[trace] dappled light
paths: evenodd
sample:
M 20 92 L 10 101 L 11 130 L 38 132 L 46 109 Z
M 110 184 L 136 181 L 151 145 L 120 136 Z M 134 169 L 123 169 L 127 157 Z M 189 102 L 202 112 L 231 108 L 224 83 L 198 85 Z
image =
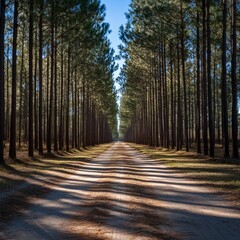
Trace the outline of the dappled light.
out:
M 65 175 L 72 172 L 72 162 L 66 163 L 64 169 L 54 169 L 63 173 L 59 182 L 46 180 L 46 189 L 51 188 L 49 195 L 33 196 L 30 207 L 26 208 L 23 205 L 19 211 L 25 215 L 16 216 L 14 220 L 5 223 L 4 230 L 0 236 L 9 239 L 18 237 L 18 239 L 136 239 L 181 239 L 185 236 L 197 236 L 203 240 L 210 222 L 212 228 L 211 233 L 215 240 L 221 236 L 227 239 L 237 239 L 234 233 L 239 226 L 240 215 L 236 207 L 231 207 L 224 200 L 194 181 L 186 180 L 182 174 L 168 168 L 157 160 L 146 157 L 123 143 L 116 143 L 105 152 L 95 158 L 80 164 L 78 169 L 74 168 L 74 175 Z M 230 231 L 232 238 L 227 238 Z M 39 179 L 40 183 L 45 180 Z M 216 227 L 221 230 L 215 231 Z M 14 232 L 10 230 L 14 228 Z
M 143 153 L 150 155 L 153 161 L 161 162 L 176 170 L 180 170 L 187 176 L 198 181 L 200 185 L 211 187 L 217 189 L 217 191 L 225 192 L 225 196 L 235 201 L 235 205 L 239 206 L 240 184 L 240 166 L 234 162 L 226 161 L 223 159 L 214 159 L 194 153 L 178 152 L 174 150 L 169 150 L 149 147 L 141 145 L 134 144 L 130 144 L 130 145 Z

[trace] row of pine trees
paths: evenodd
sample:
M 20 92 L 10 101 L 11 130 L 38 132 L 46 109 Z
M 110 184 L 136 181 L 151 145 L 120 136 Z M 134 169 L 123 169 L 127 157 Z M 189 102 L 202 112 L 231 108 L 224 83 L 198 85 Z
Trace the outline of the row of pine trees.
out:
M 73 0 L 69 1 L 47 0 L 0 0 L 0 162 L 4 163 L 4 156 L 9 152 L 10 159 L 16 159 L 17 150 L 27 146 L 29 156 L 33 157 L 36 150 L 41 156 L 45 150 L 49 153 L 53 151 L 64 150 L 69 151 L 70 148 L 83 148 L 87 146 L 108 142 L 112 140 L 112 135 L 117 133 L 117 97 L 113 79 L 113 73 L 116 67 L 114 63 L 114 54 L 107 36 L 109 32 L 109 25 L 104 22 L 105 12 L 105 6 L 98 0 Z
M 127 60 L 119 78 L 123 94 L 120 113 L 121 117 L 121 124 L 120 129 L 122 137 L 127 141 L 180 150 L 184 149 L 188 151 L 193 148 L 198 152 L 212 157 L 216 155 L 216 149 L 223 148 L 224 157 L 232 157 L 238 160 L 239 142 L 239 117 L 240 61 L 240 3 L 236 0 L 224 1 L 201 0 L 174 0 L 170 1 L 164 0 L 159 1 L 151 0 L 139 1 L 133 0 L 128 15 L 128 22 L 125 27 L 121 27 L 121 38 L 123 42 L 121 46 L 122 57 Z

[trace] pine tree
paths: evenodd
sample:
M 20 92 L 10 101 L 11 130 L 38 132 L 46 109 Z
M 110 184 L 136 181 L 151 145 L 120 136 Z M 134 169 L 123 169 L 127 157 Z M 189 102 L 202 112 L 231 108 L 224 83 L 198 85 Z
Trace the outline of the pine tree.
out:
M 11 131 L 10 138 L 10 143 L 9 156 L 11 159 L 15 159 L 16 157 L 16 95 L 17 75 L 17 43 L 18 23 L 18 0 L 15 0 L 14 3 L 14 18 L 13 35 L 13 39 L 12 62 L 12 97 L 11 116 L 11 124 L 10 133 Z
M 6 5 L 5 0 L 1 0 L 0 3 L 0 117 L 1 115 L 0 120 L 0 164 L 3 164 L 4 162 L 4 142 L 3 144 L 4 138 L 4 107 L 5 103 L 4 98 L 4 85 L 5 81 L 4 70 L 4 60 L 5 62 L 4 53 L 4 43 L 5 23 L 5 9 Z

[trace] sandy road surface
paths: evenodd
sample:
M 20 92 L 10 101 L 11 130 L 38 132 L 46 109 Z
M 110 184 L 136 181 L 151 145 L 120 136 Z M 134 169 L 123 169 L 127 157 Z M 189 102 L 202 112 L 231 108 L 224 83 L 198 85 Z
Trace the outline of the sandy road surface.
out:
M 41 199 L 34 200 L 27 211 L 6 223 L 0 221 L 0 239 L 36 240 L 65 239 L 89 239 L 97 240 L 112 239 L 117 240 L 140 239 L 167 239 L 172 240 L 177 239 L 216 240 L 235 240 L 240 239 L 240 212 L 229 205 L 221 198 L 213 194 L 209 190 L 199 186 L 196 182 L 187 180 L 180 174 L 173 171 L 155 160 L 150 159 L 139 153 L 123 143 L 115 143 L 106 152 L 84 165 L 67 180 L 54 187 L 50 194 Z

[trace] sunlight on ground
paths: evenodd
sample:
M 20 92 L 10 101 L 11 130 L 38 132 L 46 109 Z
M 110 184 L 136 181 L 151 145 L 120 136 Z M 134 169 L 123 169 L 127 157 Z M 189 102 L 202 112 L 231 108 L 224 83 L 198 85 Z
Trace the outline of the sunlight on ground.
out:
M 117 143 L 110 146 L 101 146 L 85 152 L 85 157 L 79 156 L 79 152 L 73 152 L 70 159 L 67 153 L 58 154 L 55 158 L 39 160 L 41 164 L 48 164 L 48 171 L 43 171 L 41 165 L 29 178 L 31 188 L 20 191 L 6 202 L 6 206 L 12 206 L 0 211 L 0 216 L 5 224 L 4 237 L 10 233 L 17 237 L 12 239 L 26 240 L 35 239 L 59 239 L 88 239 L 96 240 L 119 239 L 142 239 L 146 240 L 155 239 L 173 240 L 186 239 L 185 236 L 195 236 L 203 240 L 202 233 L 212 234 L 213 239 L 227 238 L 229 231 L 237 237 L 240 216 L 237 209 L 207 188 L 200 185 L 210 186 L 210 179 L 207 185 L 203 180 L 198 181 L 192 180 L 185 175 L 162 163 L 173 164 L 180 164 L 183 170 L 192 177 L 199 178 L 198 173 L 203 179 L 203 171 L 207 172 L 207 178 L 229 178 L 230 172 L 222 172 L 211 166 L 212 162 L 199 156 L 196 160 L 193 153 L 186 155 L 151 149 L 138 145 L 134 146 L 152 153 L 155 158 L 150 158 L 131 148 L 126 143 Z M 101 153 L 98 157 L 90 159 L 96 152 Z M 236 166 L 228 164 L 229 170 Z M 9 217 L 14 220 L 6 222 Z M 105 147 L 109 149 L 104 152 Z M 226 164 L 219 164 L 220 167 Z
M 196 179 L 206 186 L 213 187 L 219 190 L 222 190 L 228 194 L 236 200 L 240 200 L 240 166 L 236 164 L 221 163 L 221 161 L 215 160 L 208 157 L 191 152 L 188 153 L 183 151 L 176 152 L 175 150 L 159 149 L 142 145 L 132 144 L 128 144 L 132 147 L 150 156 L 154 160 L 163 162 L 172 168 L 180 170 L 186 174 L 190 178 Z
M 72 174 L 73 170 L 79 166 L 79 164 L 85 164 L 87 159 L 93 158 L 97 156 L 103 152 L 112 145 L 110 144 L 104 144 L 96 146 L 89 147 L 81 151 L 74 149 L 69 152 L 61 152 L 55 153 L 50 157 L 46 156 L 41 158 L 36 154 L 37 158 L 33 160 L 28 158 L 27 154 L 27 150 L 22 148 L 22 151 L 18 152 L 17 159 L 16 163 L 6 158 L 6 166 L 0 167 L 0 188 L 1 192 L 8 189 L 13 187 L 24 182 L 28 182 L 29 183 L 37 179 L 41 178 L 41 176 L 55 176 L 65 174 Z

